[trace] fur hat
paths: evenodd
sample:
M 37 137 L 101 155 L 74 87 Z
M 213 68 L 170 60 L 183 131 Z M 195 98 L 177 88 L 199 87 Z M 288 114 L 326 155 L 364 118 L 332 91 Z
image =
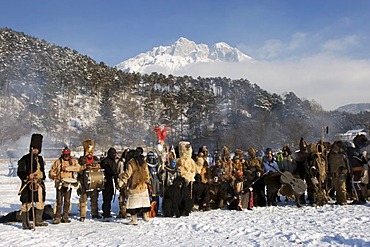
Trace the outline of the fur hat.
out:
M 252 147 L 247 150 L 249 155 L 252 156 L 250 155 L 255 155 L 257 151 L 255 148 Z
M 300 139 L 299 146 L 299 150 L 302 152 L 306 151 L 307 149 L 308 144 L 307 143 L 302 136 Z
M 179 148 L 180 158 L 184 157 L 187 158 L 191 158 L 193 150 L 193 149 L 190 142 L 186 141 L 180 141 L 179 144 Z
M 331 145 L 330 152 L 331 153 L 345 153 L 346 151 L 346 146 L 344 142 L 339 140 L 340 141 L 333 141 L 335 142 Z
M 370 144 L 369 143 L 369 142 L 366 136 L 362 134 L 360 135 L 356 135 L 356 136 L 353 140 L 353 142 L 355 146 L 355 147 L 360 149 L 365 147 Z
M 201 149 L 201 150 L 206 157 L 207 155 L 208 157 L 209 153 L 207 146 L 203 146 Z
M 291 155 L 292 153 L 288 145 L 286 144 L 284 144 L 282 148 L 282 149 L 283 152 L 287 152 L 288 155 Z
M 32 134 L 30 146 L 30 151 L 35 148 L 39 150 L 39 155 L 41 152 L 42 148 L 42 144 L 43 136 L 40 134 Z
M 94 154 L 94 141 L 90 139 L 86 140 L 85 139 L 82 143 L 84 150 L 84 154 L 85 156 L 89 154 L 92 155 Z
M 244 153 L 242 150 L 238 149 L 237 149 L 234 151 L 235 155 L 239 156 L 240 158 L 243 157 Z
M 221 157 L 224 158 L 230 158 L 230 155 L 229 150 L 227 146 L 224 146 L 222 150 L 222 152 Z
M 140 156 L 141 155 L 145 152 L 144 151 L 142 147 L 137 147 L 135 151 L 136 156 Z

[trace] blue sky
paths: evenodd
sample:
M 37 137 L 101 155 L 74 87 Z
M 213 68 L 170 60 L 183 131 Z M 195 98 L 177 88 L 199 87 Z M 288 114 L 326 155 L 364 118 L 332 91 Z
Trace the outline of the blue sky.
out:
M 184 37 L 199 43 L 210 45 L 221 41 L 239 49 L 246 54 L 267 65 L 273 66 L 268 71 L 277 71 L 269 78 L 253 75 L 255 82 L 268 90 L 284 87 L 284 81 L 272 81 L 272 78 L 281 78 L 280 73 L 288 73 L 291 69 L 302 70 L 303 77 L 307 73 L 318 73 L 324 60 L 333 66 L 338 62 L 342 66 L 349 64 L 357 68 L 347 73 L 360 74 L 364 77 L 356 84 L 360 86 L 370 77 L 366 69 L 369 64 L 370 50 L 370 1 L 364 0 L 349 1 L 341 0 L 263 0 L 259 1 L 225 0 L 156 0 L 113 1 L 91 0 L 65 0 L 61 1 L 39 0 L 2 0 L 0 12 L 0 27 L 7 27 L 61 46 L 66 46 L 92 58 L 98 62 L 103 61 L 108 65 L 113 66 L 121 62 L 160 45 L 170 45 L 180 37 Z M 298 89 L 297 96 L 317 99 L 327 109 L 335 108 L 337 104 L 351 103 L 351 97 L 338 103 L 322 102 L 321 98 Z M 317 60 L 320 67 L 315 70 L 311 67 L 311 71 L 304 71 L 304 66 L 314 66 Z M 366 102 L 368 98 L 358 97 L 352 103 Z M 290 76 L 286 76 L 280 80 L 289 80 Z M 300 64 L 300 68 L 291 68 Z M 335 69 L 326 72 L 334 73 Z

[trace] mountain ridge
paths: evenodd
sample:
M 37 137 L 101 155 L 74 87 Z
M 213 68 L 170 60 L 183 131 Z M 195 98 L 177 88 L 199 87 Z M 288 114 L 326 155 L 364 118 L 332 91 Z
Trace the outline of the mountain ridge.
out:
M 196 44 L 195 42 L 181 36 L 179 39 L 169 46 L 161 46 L 155 47 L 151 50 L 124 61 L 116 65 L 115 67 L 126 72 L 133 72 L 144 73 L 149 68 L 159 68 L 163 71 L 165 71 L 169 74 L 190 64 L 202 62 L 215 62 L 219 61 L 224 62 L 250 62 L 254 59 L 244 54 L 236 48 L 230 46 L 224 42 L 219 42 L 214 44 L 210 47 L 205 44 Z
M 349 104 L 342 106 L 341 106 L 336 109 L 336 111 L 342 112 L 346 112 L 354 114 L 357 114 L 363 112 L 370 112 L 370 103 L 351 103 L 353 104 Z

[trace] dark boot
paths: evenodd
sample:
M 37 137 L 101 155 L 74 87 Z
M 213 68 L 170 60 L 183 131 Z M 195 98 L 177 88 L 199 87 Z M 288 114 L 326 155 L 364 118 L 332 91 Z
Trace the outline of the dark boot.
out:
M 60 213 L 58 213 L 56 214 L 55 215 L 55 216 L 52 222 L 52 224 L 59 224 L 61 221 L 61 217 Z M 58 210 L 56 211 L 58 212 Z
M 52 222 L 52 224 L 59 224 L 61 221 L 61 217 L 55 217 Z
M 119 200 L 120 198 L 119 205 L 120 210 L 118 215 L 117 218 L 124 218 L 128 217 L 126 215 L 126 207 L 123 201 L 122 202 L 120 197 Z
M 61 221 L 63 223 L 70 223 L 71 221 L 68 217 L 68 213 L 64 213 Z
M 100 219 L 103 217 L 101 215 L 97 214 L 96 215 L 92 215 L 92 219 Z
M 70 223 L 71 221 L 68 216 L 69 210 L 69 208 L 70 204 L 68 203 L 64 205 L 63 212 L 63 216 L 61 222 L 64 223 Z
M 32 229 L 32 225 L 31 225 L 29 220 L 29 216 L 28 212 L 21 212 L 21 213 L 20 217 L 21 215 L 22 225 L 22 229 L 24 230 L 28 230 Z
M 43 210 L 38 209 L 34 210 L 36 211 L 36 222 L 35 226 L 48 226 L 48 223 L 47 222 L 43 222 L 42 216 L 43 214 Z

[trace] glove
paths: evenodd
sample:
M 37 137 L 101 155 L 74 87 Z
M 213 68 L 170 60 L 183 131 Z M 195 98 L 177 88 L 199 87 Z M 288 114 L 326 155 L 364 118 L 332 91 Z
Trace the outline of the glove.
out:
M 32 179 L 37 179 L 37 174 L 35 173 L 30 173 L 29 175 L 29 179 L 34 180 Z

